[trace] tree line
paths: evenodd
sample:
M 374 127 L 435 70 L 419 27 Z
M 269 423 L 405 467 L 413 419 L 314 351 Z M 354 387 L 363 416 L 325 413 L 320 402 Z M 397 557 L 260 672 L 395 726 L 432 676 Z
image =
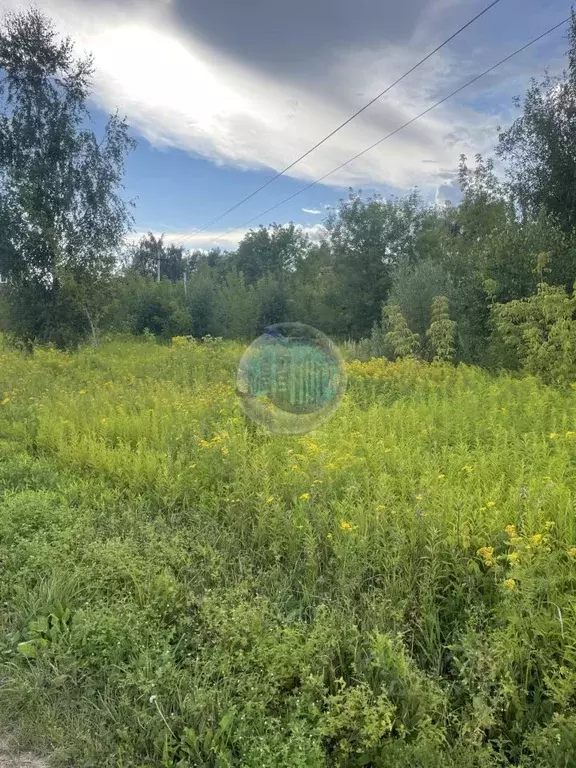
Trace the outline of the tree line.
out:
M 518 115 L 510 127 L 497 131 L 495 153 L 505 171 L 496 175 L 492 157 L 459 158 L 458 181 L 462 196 L 457 206 L 429 204 L 416 189 L 403 197 L 384 199 L 350 190 L 347 198 L 325 216 L 323 237 L 314 242 L 296 224 L 273 224 L 248 231 L 235 250 L 188 251 L 150 233 L 135 244 L 126 245 L 133 223 L 131 204 L 122 199 L 123 162 L 134 145 L 126 121 L 117 114 L 110 115 L 101 138 L 89 130 L 87 105 L 93 68 L 92 58 L 76 58 L 70 38 L 60 39 L 51 21 L 35 9 L 5 16 L 0 33 L 0 272 L 9 282 L 0 287 L 0 321 L 5 337 L 29 347 L 46 342 L 68 348 L 106 332 L 151 333 L 159 338 L 219 336 L 249 341 L 271 323 L 297 320 L 314 326 L 347 345 L 358 357 L 419 355 L 426 359 L 463 361 L 483 365 L 517 367 L 569 381 L 576 356 L 572 292 L 576 278 L 576 19 L 572 13 L 565 72 L 532 81 L 524 97 L 516 100 Z

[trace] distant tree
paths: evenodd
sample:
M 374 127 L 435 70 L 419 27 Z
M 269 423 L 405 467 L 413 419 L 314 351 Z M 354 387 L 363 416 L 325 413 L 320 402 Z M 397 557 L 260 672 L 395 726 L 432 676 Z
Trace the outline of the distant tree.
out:
M 219 285 L 219 304 L 225 308 L 224 333 L 226 337 L 235 339 L 250 340 L 256 335 L 258 323 L 258 302 L 254 286 L 247 286 L 243 276 L 233 272 L 229 272 Z
M 225 321 L 226 307 L 223 306 L 220 279 L 217 270 L 204 263 L 198 269 L 189 283 L 186 301 L 186 305 L 192 318 L 192 334 L 199 339 L 207 335 L 218 336 L 223 336 L 225 331 Z
M 161 259 L 164 253 L 163 234 L 158 238 L 151 231 L 145 236 L 143 236 L 133 248 L 130 267 L 143 277 L 154 277 L 157 275 L 158 263 Z
M 389 303 L 398 305 L 410 328 L 420 335 L 424 335 L 430 323 L 432 303 L 435 296 L 442 295 L 450 295 L 453 289 L 450 278 L 445 268 L 439 263 L 430 259 L 424 259 L 414 264 L 402 262 L 393 273 L 392 284 L 388 299 Z
M 187 259 L 183 247 L 172 244 L 164 248 L 163 258 L 161 259 L 160 270 L 161 278 L 165 278 L 171 281 L 175 282 L 183 279 L 184 273 L 187 266 Z
M 291 223 L 287 225 L 272 224 L 268 227 L 261 226 L 256 230 L 249 231 L 240 242 L 232 263 L 237 270 L 242 273 L 248 284 L 253 284 L 267 274 L 285 275 L 293 272 L 299 259 L 306 253 L 310 246 L 309 238 L 304 234 L 300 228 Z
M 151 231 L 145 236 L 133 247 L 130 263 L 130 267 L 144 277 L 157 277 L 160 271 L 160 279 L 164 278 L 174 282 L 183 279 L 185 269 L 192 272 L 199 258 L 193 254 L 186 256 L 183 246 L 176 246 L 172 244 L 166 246 L 164 242 L 164 234 L 157 238 Z
M 269 274 L 262 277 L 255 286 L 258 312 L 257 317 L 257 330 L 259 334 L 267 327 L 275 323 L 291 321 L 295 319 L 292 315 L 289 303 L 286 285 L 278 275 L 273 274 Z
M 59 39 L 51 22 L 36 9 L 4 16 L 0 30 L 0 100 L 3 108 L 0 117 L 0 273 L 9 278 L 7 330 L 24 341 L 53 341 L 61 345 L 73 344 L 94 330 L 95 311 L 94 298 L 98 293 L 98 286 L 112 274 L 116 253 L 131 222 L 128 206 L 119 196 L 125 155 L 133 145 L 126 123 L 115 114 L 110 117 L 100 140 L 84 127 L 93 69 L 91 57 L 75 59 L 71 39 Z
M 339 295 L 337 300 L 347 335 L 358 337 L 370 333 L 373 324 L 379 320 L 381 304 L 386 298 L 392 282 L 392 273 L 401 258 L 411 261 L 416 257 L 414 246 L 422 218 L 419 196 L 413 194 L 404 199 L 384 201 L 378 195 L 363 201 L 360 195 L 351 193 L 347 201 L 342 201 L 338 209 L 327 217 L 326 225 L 333 254 L 334 272 L 339 282 Z

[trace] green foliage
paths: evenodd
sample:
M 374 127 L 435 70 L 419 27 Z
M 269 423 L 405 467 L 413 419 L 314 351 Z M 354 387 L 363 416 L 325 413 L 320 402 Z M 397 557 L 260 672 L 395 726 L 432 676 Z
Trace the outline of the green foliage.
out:
M 59 40 L 50 21 L 36 9 L 5 16 L 0 31 L 0 95 L 3 105 L 0 121 L 0 273 L 11 281 L 6 288 L 8 307 L 7 331 L 27 343 L 53 341 L 59 345 L 74 343 L 93 330 L 94 306 L 90 299 L 98 282 L 111 274 L 116 250 L 121 243 L 130 220 L 127 206 L 117 194 L 123 175 L 123 158 L 133 145 L 125 122 L 116 115 L 110 116 L 100 140 L 81 125 L 87 116 L 86 103 L 90 95 L 91 58 L 75 59 L 70 39 Z M 22 311 L 33 296 L 37 312 Z
M 342 201 L 337 211 L 331 212 L 326 221 L 334 262 L 334 270 L 341 287 L 339 303 L 344 323 L 344 334 L 356 338 L 369 334 L 374 323 L 380 320 L 381 306 L 390 288 L 393 269 L 402 258 L 410 260 L 413 255 L 415 244 L 414 234 L 418 232 L 422 216 L 420 199 L 416 193 L 401 200 L 384 200 L 376 195 L 364 201 L 359 195 L 351 192 L 348 201 Z
M 252 340 L 257 333 L 259 308 L 258 307 L 258 295 L 253 286 L 247 286 L 242 276 L 234 272 L 228 272 L 219 286 L 219 301 L 226 311 L 224 327 L 224 332 L 227 338 L 242 340 Z
M 385 305 L 382 310 L 383 314 L 382 326 L 388 328 L 384 338 L 385 343 L 392 349 L 394 356 L 401 358 L 414 355 L 419 347 L 419 336 L 411 331 L 398 305 Z
M 270 273 L 278 275 L 293 271 L 297 262 L 303 258 L 310 246 L 308 237 L 298 228 L 293 223 L 286 225 L 273 224 L 266 228 L 261 226 L 256 230 L 251 230 L 244 236 L 232 261 L 234 268 L 242 274 L 249 285 L 255 283 Z
M 137 245 L 133 246 L 129 254 L 128 268 L 133 270 L 138 274 L 144 277 L 157 278 L 159 269 L 160 277 L 173 281 L 183 280 L 184 272 L 192 272 L 199 261 L 199 254 L 193 253 L 186 256 L 183 248 L 173 245 L 165 246 L 162 234 L 158 239 L 151 231 L 147 236 L 143 236 Z
M 68 355 L 47 347 L 26 358 L 11 348 L 0 352 L 0 459 L 2 564 L 0 634 L 1 726 L 77 768 L 152 765 L 254 765 L 277 768 L 372 765 L 384 768 L 532 768 L 570 763 L 573 748 L 576 618 L 571 605 L 576 574 L 576 526 L 572 512 L 572 471 L 576 436 L 571 393 L 545 387 L 532 377 L 491 376 L 476 368 L 379 359 L 348 363 L 348 394 L 336 415 L 313 434 L 272 440 L 248 431 L 232 393 L 242 345 L 207 338 L 203 343 L 154 344 L 112 341 Z
M 444 267 L 436 261 L 427 258 L 412 264 L 404 261 L 394 273 L 392 285 L 388 299 L 388 303 L 398 305 L 410 328 L 423 337 L 430 324 L 432 303 L 435 297 L 441 295 L 450 295 L 452 289 L 449 276 Z
M 453 362 L 455 351 L 456 323 L 450 319 L 449 312 L 449 304 L 448 299 L 444 296 L 436 296 L 433 301 L 431 323 L 426 335 L 432 348 L 434 362 Z
M 268 326 L 280 322 L 284 322 L 292 320 L 287 292 L 287 287 L 285 282 L 277 275 L 269 274 L 260 278 L 255 287 L 256 291 L 258 311 L 257 320 L 257 330 L 259 334 Z
M 576 321 L 574 317 L 576 309 L 576 296 L 567 294 L 563 288 L 540 283 L 537 294 L 526 299 L 512 301 L 503 305 L 495 304 L 492 309 L 495 329 L 502 341 L 514 352 L 525 371 L 539 376 L 547 382 L 568 385 L 576 379 Z

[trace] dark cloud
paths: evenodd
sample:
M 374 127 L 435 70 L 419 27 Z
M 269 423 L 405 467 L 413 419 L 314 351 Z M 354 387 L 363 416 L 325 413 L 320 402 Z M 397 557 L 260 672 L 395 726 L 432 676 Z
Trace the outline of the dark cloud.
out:
M 360 46 L 384 45 L 392 40 L 397 46 L 409 39 L 422 14 L 431 7 L 429 0 L 407 0 L 402 3 L 379 0 L 294 0 L 284 3 L 267 0 L 249 0 L 243 3 L 236 0 L 174 0 L 170 8 L 178 27 L 189 31 L 191 36 L 253 66 L 296 76 L 306 74 L 311 75 L 314 68 L 336 54 Z

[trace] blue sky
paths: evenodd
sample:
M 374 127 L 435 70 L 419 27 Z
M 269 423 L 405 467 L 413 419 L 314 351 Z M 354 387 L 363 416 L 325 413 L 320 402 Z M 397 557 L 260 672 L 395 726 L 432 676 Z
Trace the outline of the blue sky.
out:
M 166 232 L 166 239 L 189 247 L 234 246 L 243 229 L 215 241 L 217 236 L 255 216 L 397 127 L 468 79 L 568 15 L 571 7 L 565 0 L 503 0 L 409 78 L 294 169 L 204 233 L 191 234 L 274 175 L 380 91 L 487 4 L 486 0 L 299 0 L 283 3 L 266 0 L 139 0 L 43 0 L 42 9 L 84 50 L 93 52 L 96 68 L 92 112 L 95 130 L 100 131 L 108 112 L 118 107 L 127 117 L 138 145 L 127 161 L 125 195 L 136 200 L 135 225 L 138 232 Z M 316 236 L 327 207 L 347 195 L 347 187 L 400 195 L 416 184 L 429 199 L 458 196 L 453 181 L 459 153 L 491 152 L 498 124 L 507 125 L 514 115 L 511 96 L 523 93 L 531 75 L 540 76 L 547 65 L 554 73 L 561 68 L 567 44 L 564 31 L 557 32 L 328 180 L 251 224 L 294 221 Z M 16 0 L 0 0 L 2 10 L 24 7 Z

